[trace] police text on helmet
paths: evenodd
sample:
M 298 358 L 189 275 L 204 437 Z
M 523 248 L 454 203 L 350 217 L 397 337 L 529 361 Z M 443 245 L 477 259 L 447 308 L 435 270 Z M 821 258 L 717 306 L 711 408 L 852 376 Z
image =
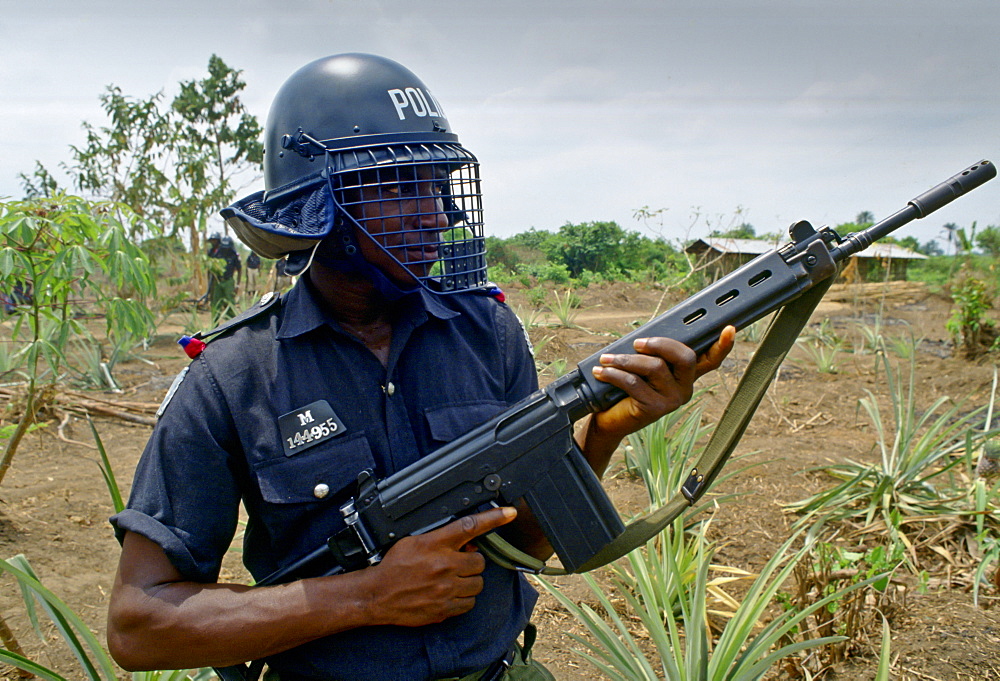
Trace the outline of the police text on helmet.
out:
M 408 87 L 404 89 L 391 89 L 386 91 L 390 97 L 396 110 L 399 120 L 405 120 L 408 110 L 418 117 L 435 116 L 444 116 L 441 106 L 429 91 L 414 87 Z

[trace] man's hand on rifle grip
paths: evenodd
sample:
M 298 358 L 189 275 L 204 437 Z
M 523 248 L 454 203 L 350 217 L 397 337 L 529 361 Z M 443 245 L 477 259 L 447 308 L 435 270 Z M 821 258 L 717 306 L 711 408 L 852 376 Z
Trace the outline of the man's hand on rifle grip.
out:
M 516 515 L 515 508 L 501 507 L 463 517 L 433 531 L 400 539 L 387 553 L 382 562 L 366 571 L 377 583 L 369 592 L 374 597 L 369 612 L 382 623 L 403 626 L 421 626 L 436 623 L 471 610 L 483 586 L 482 574 L 487 560 L 477 551 L 467 548 L 473 539 L 512 521 Z

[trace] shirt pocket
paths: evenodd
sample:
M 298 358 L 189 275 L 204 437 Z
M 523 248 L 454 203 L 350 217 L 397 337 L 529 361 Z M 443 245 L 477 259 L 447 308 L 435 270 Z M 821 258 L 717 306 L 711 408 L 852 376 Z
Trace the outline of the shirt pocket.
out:
M 427 420 L 431 438 L 435 441 L 446 443 L 451 441 L 502 412 L 508 405 L 503 401 L 472 401 L 439 406 L 425 410 L 425 416 Z
M 266 502 L 278 504 L 290 504 L 316 502 L 337 497 L 342 490 L 349 489 L 352 494 L 358 474 L 365 470 L 375 470 L 375 462 L 367 439 L 362 433 L 345 438 L 340 438 L 319 444 L 293 457 L 283 456 L 263 462 L 256 467 L 255 473 L 262 497 Z

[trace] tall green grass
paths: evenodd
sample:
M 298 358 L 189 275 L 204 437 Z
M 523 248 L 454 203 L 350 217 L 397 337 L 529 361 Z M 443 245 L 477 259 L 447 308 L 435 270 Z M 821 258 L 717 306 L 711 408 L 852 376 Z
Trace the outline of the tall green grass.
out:
M 86 624 L 74 610 L 43 584 L 25 556 L 19 554 L 7 560 L 0 560 L 0 571 L 13 577 L 20 588 L 27 615 L 33 629 L 43 643 L 48 644 L 48 638 L 42 628 L 40 612 L 48 618 L 80 667 L 78 674 L 67 677 L 38 661 L 0 647 L 0 661 L 30 673 L 46 681 L 117 681 L 119 677 L 116 665 Z M 136 672 L 131 675 L 132 681 L 208 681 L 216 677 L 210 668 L 194 670 L 163 670 Z M 116 513 L 125 508 L 122 496 L 101 438 L 92 421 L 88 419 L 101 459 L 98 463 Z
M 577 653 L 608 678 L 617 681 L 757 681 L 781 660 L 804 650 L 817 648 L 844 640 L 844 636 L 794 637 L 808 617 L 849 593 L 869 585 L 881 576 L 873 577 L 832 593 L 803 609 L 781 613 L 768 621 L 768 612 L 780 588 L 788 580 L 799 560 L 811 550 L 813 544 L 807 537 L 800 549 L 793 551 L 792 546 L 803 539 L 803 532 L 791 536 L 769 560 L 722 628 L 718 638 L 713 638 L 708 613 L 711 554 L 708 541 L 701 541 L 696 559 L 697 570 L 690 586 L 682 592 L 676 613 L 662 613 L 657 606 L 656 581 L 640 578 L 633 589 L 616 579 L 613 590 L 626 602 L 625 612 L 620 612 L 602 586 L 589 574 L 581 577 L 596 601 L 597 607 L 575 602 L 544 579 L 541 584 L 586 627 L 589 637 L 572 636 L 580 646 Z M 644 549 L 637 549 L 638 555 L 629 557 L 635 565 L 644 563 Z M 683 567 L 672 561 L 667 568 L 679 574 Z M 644 644 L 647 637 L 651 645 L 649 653 Z
M 963 411 L 963 406 L 947 397 L 940 397 L 923 410 L 917 404 L 918 392 L 914 357 L 909 358 L 905 372 L 894 365 L 883 351 L 876 354 L 876 366 L 882 366 L 891 409 L 886 413 L 875 394 L 868 390 L 858 404 L 871 420 L 878 457 L 874 465 L 849 460 L 821 469 L 842 482 L 833 487 L 787 506 L 789 510 L 805 514 L 807 519 L 853 520 L 870 526 L 876 517 L 882 517 L 890 528 L 897 527 L 900 515 L 913 516 L 962 512 L 959 502 L 965 497 L 965 490 L 956 489 L 949 473 L 965 460 L 958 454 L 965 448 L 967 435 L 982 416 L 983 407 Z

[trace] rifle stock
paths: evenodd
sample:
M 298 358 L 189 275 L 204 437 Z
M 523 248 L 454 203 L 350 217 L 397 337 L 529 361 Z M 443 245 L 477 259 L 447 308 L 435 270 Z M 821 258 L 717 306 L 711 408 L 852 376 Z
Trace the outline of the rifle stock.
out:
M 819 282 L 833 276 L 840 262 L 906 223 L 921 218 L 996 176 L 996 167 L 985 159 L 911 200 L 905 208 L 859 233 L 842 238 L 827 226 L 817 230 L 804 220 L 789 227 L 790 243 L 763 254 L 578 364 L 577 368 L 503 412 L 417 462 L 379 482 L 362 473 L 357 495 L 340 509 L 348 525 L 305 561 L 336 559 L 340 566 L 332 571 L 354 569 L 378 562 L 389 547 L 401 537 L 426 532 L 491 503 L 511 504 L 524 497 L 567 571 L 573 572 L 624 530 L 621 520 L 572 438 L 572 424 L 585 415 L 605 409 L 625 397 L 621 390 L 593 378 L 592 370 L 603 353 L 634 353 L 633 341 L 641 337 L 666 336 L 684 343 L 700 354 L 712 345 L 726 325 L 742 328 L 783 306 Z M 260 581 L 261 585 L 291 580 L 303 565 L 303 560 Z

